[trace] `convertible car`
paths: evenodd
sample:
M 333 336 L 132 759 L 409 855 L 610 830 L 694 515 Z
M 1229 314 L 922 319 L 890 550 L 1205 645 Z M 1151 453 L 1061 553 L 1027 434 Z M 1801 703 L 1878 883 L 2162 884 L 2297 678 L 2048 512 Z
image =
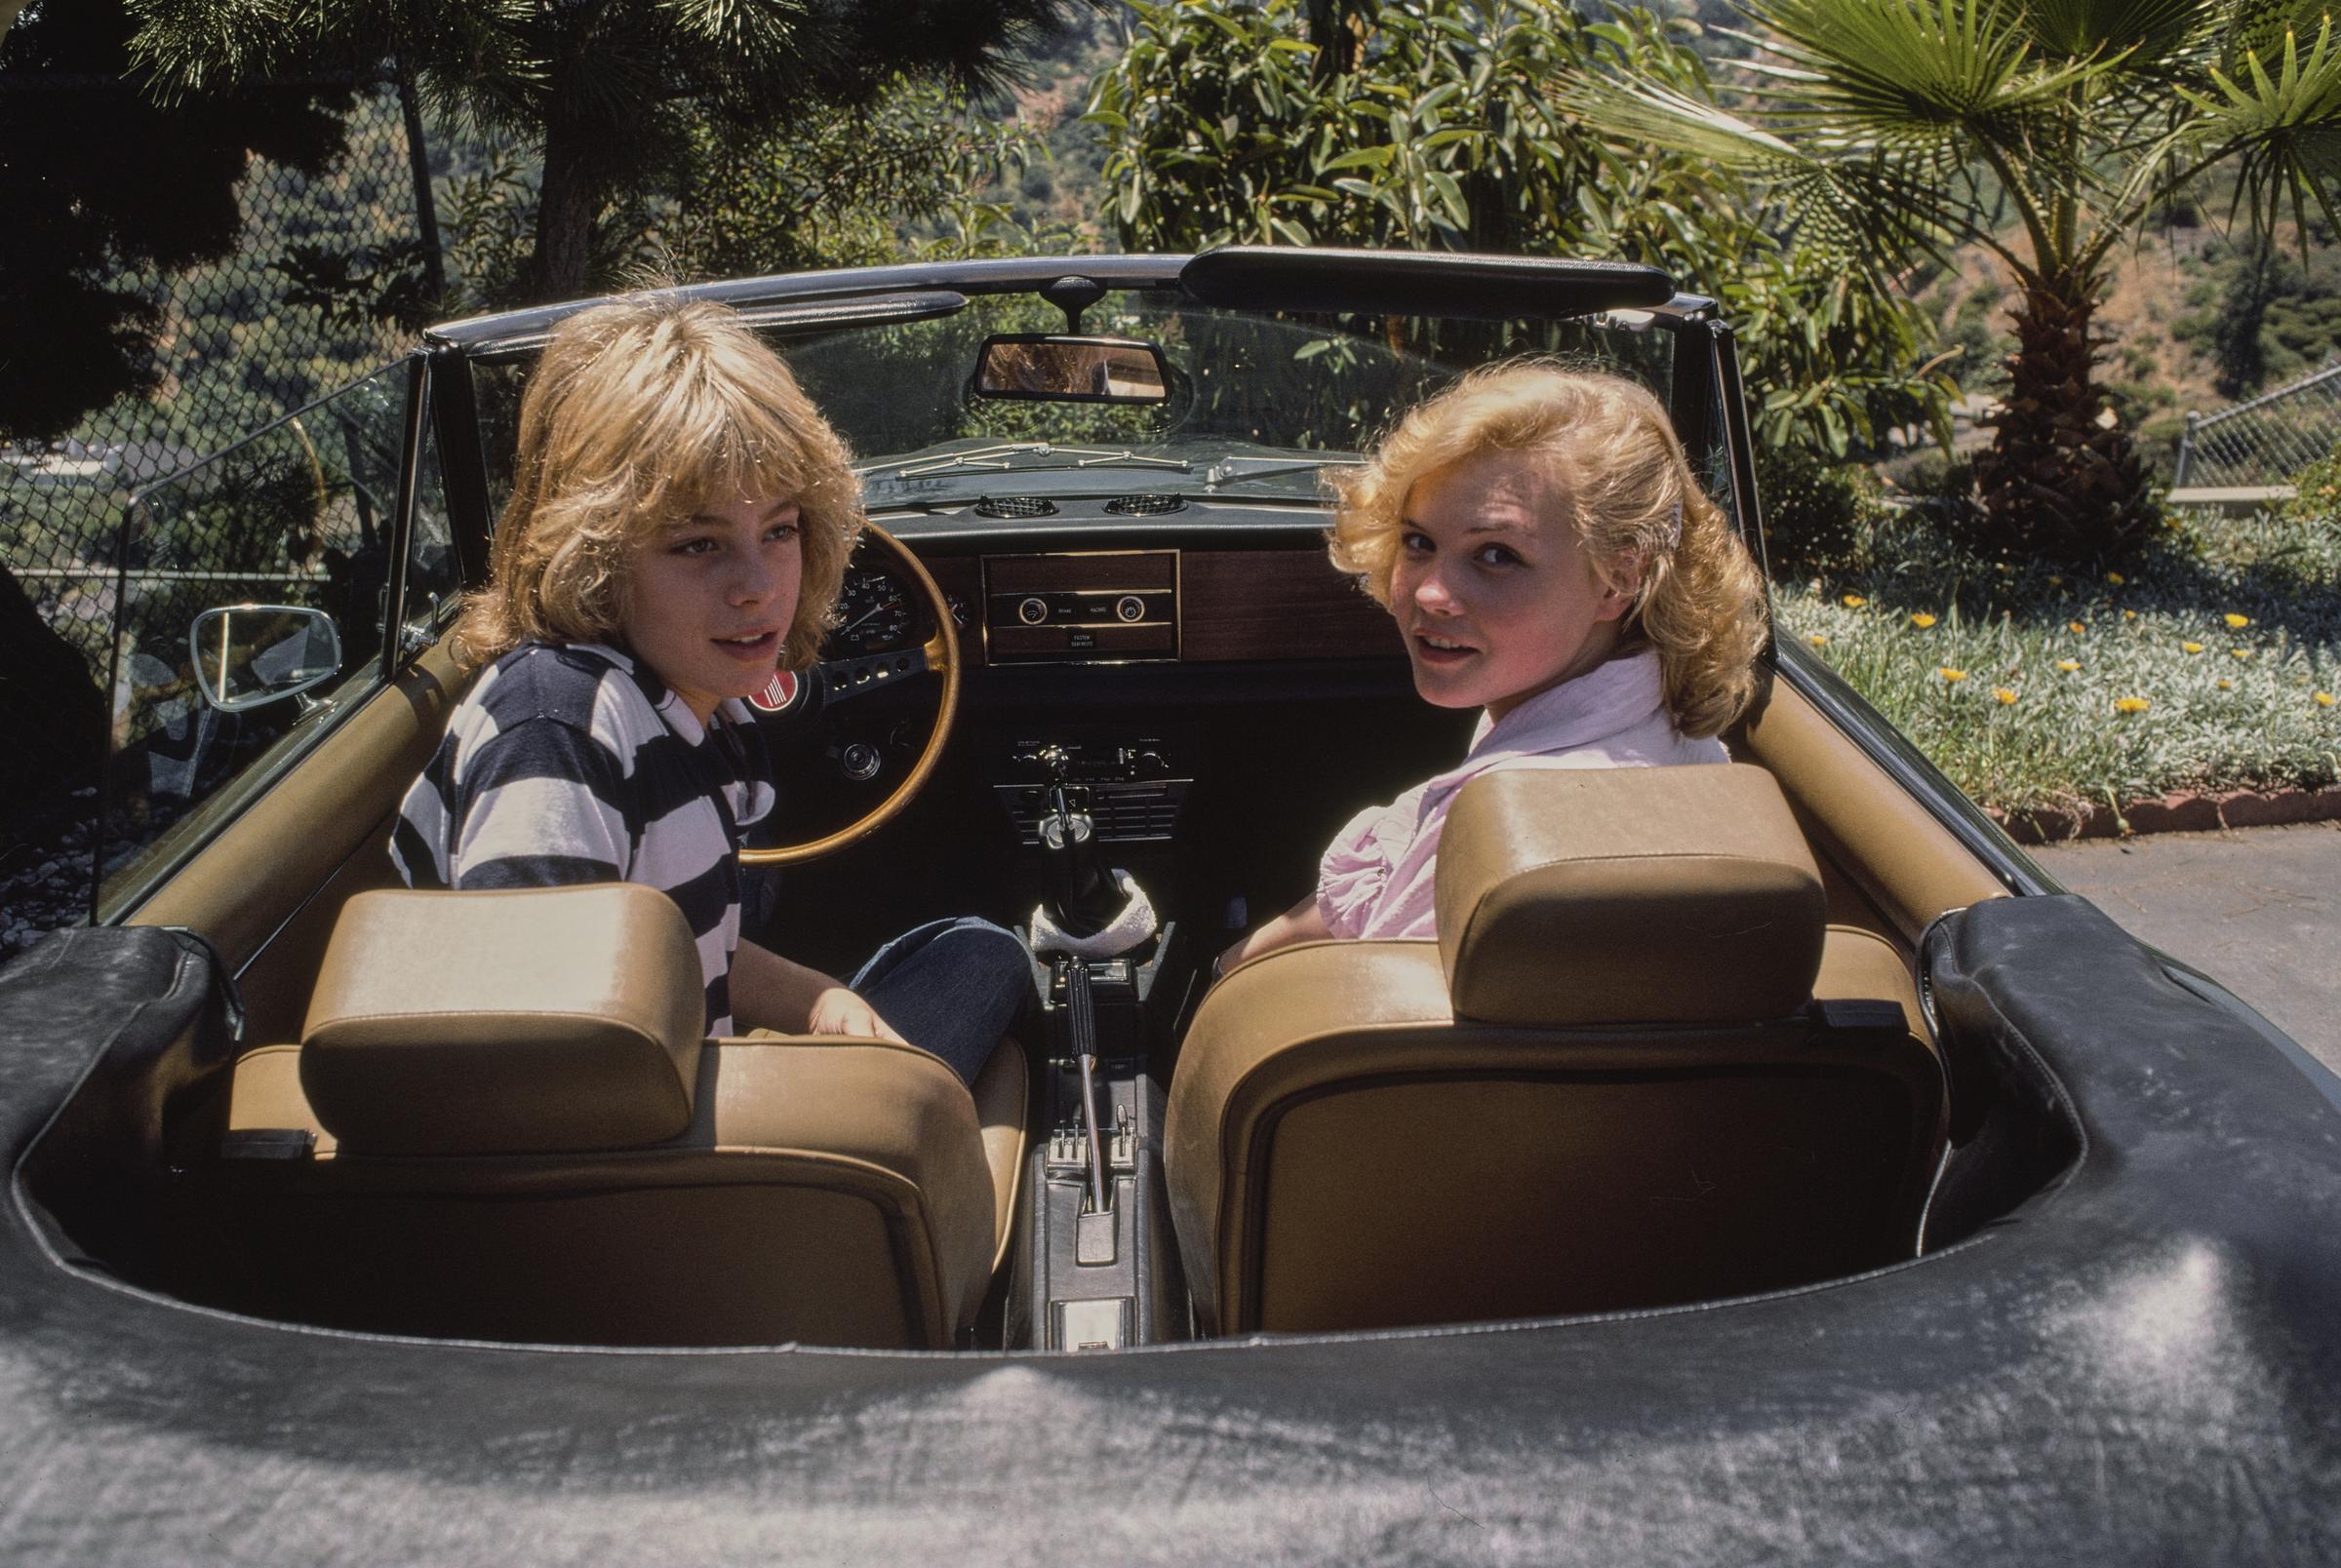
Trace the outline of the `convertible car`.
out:
M 1391 622 L 1326 558 L 1326 483 L 1397 411 L 1475 364 L 1528 351 L 1616 370 L 1659 393 L 1703 481 L 1762 558 L 1760 504 L 1732 332 L 1713 304 L 1647 267 L 1529 258 L 1227 248 L 1197 255 L 933 264 L 709 285 L 778 347 L 858 453 L 871 521 L 822 662 L 758 698 L 781 765 L 774 838 L 750 849 L 749 925 L 773 948 L 840 969 L 914 920 L 964 913 L 1090 938 L 1032 960 L 1045 1007 L 969 1090 L 924 1052 L 861 1039 L 700 1039 L 697 967 L 673 905 L 638 887 L 429 895 L 398 887 L 385 838 L 465 679 L 441 643 L 510 486 L 518 395 L 562 305 L 438 327 L 406 361 L 140 495 L 126 547 L 96 912 L 0 970 L 0 1124 L 12 1188 L 0 1235 L 0 1552 L 17 1561 L 790 1559 L 2220 1562 L 2341 1560 L 2341 1083 L 2214 982 L 2142 947 L 2050 880 L 1822 665 L 1782 644 L 1722 766 L 1489 775 L 1457 800 L 1439 869 L 1440 941 L 1303 944 L 1210 976 L 1230 936 L 1303 893 L 1335 826 L 1459 757 L 1470 718 L 1420 704 Z M 1131 886 L 1153 919 L 1099 936 Z

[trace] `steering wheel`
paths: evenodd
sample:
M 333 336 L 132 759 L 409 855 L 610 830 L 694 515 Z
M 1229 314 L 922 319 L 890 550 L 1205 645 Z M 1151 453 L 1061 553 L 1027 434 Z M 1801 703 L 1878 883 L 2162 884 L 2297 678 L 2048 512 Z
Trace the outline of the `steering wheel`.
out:
M 741 849 L 739 858 L 745 865 L 789 865 L 816 859 L 862 840 L 901 812 L 929 780 L 938 763 L 957 713 L 961 679 L 959 645 L 948 600 L 923 564 L 898 539 L 874 524 L 867 524 L 862 535 L 887 549 L 926 600 L 936 633 L 916 649 L 820 660 L 802 672 L 783 672 L 774 685 L 783 686 L 793 675 L 796 692 L 783 711 L 808 720 L 816 713 L 896 686 L 903 679 L 928 671 L 941 676 L 942 688 L 933 723 L 915 764 L 886 798 L 859 819 L 822 837 L 793 845 Z

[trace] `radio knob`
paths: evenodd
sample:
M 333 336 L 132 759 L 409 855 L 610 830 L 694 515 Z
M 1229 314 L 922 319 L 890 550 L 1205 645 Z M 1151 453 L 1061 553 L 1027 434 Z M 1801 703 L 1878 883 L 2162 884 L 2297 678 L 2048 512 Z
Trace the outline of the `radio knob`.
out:
M 1027 625 L 1039 625 L 1049 618 L 1050 608 L 1046 600 L 1038 596 L 1028 596 L 1017 605 L 1017 614 L 1020 621 Z
M 1149 750 L 1139 752 L 1132 761 L 1132 769 L 1135 775 L 1141 777 L 1157 777 L 1168 773 L 1170 767 L 1160 753 Z
M 1037 760 L 1052 778 L 1062 780 L 1069 775 L 1072 760 L 1068 751 L 1059 745 L 1048 745 L 1041 749 Z
M 1125 594 L 1117 600 L 1114 608 L 1118 620 L 1125 623 L 1133 623 L 1144 619 L 1146 608 L 1143 599 L 1134 594 Z

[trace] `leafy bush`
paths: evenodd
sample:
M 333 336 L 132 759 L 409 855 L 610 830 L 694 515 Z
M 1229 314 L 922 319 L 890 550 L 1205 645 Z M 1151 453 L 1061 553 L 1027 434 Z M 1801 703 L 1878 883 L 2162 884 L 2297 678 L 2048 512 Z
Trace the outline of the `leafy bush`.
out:
M 1445 0 L 1325 7 L 1298 0 L 1234 7 L 1199 0 L 1131 6 L 1136 24 L 1122 59 L 1094 81 L 1088 117 L 1108 147 L 1103 175 L 1122 244 L 1132 250 L 1191 250 L 1225 241 L 1588 255 L 1658 265 L 1683 287 L 1718 296 L 1741 335 L 1752 418 L 1765 445 L 1807 445 L 1840 457 L 1902 425 L 1930 423 L 1948 440 L 1949 380 L 1922 361 L 1917 311 L 1892 293 L 1864 285 L 1824 249 L 1778 240 L 1743 182 L 1705 158 L 1658 150 L 1559 101 L 1553 84 L 1573 77 L 1629 76 L 1704 102 L 1713 93 L 1686 24 L 1636 6 L 1595 16 L 1525 0 Z
M 1775 575 L 1787 577 L 1825 576 L 1860 568 L 1868 560 L 1874 535 L 1887 510 L 1878 481 L 1863 464 L 1833 463 L 1806 448 L 1766 446 L 1761 449 L 1757 471 L 1768 562 Z
M 2297 495 L 2282 508 L 2282 517 L 2300 523 L 2333 522 L 2341 519 L 2341 446 L 2330 454 L 2304 467 L 2290 478 Z

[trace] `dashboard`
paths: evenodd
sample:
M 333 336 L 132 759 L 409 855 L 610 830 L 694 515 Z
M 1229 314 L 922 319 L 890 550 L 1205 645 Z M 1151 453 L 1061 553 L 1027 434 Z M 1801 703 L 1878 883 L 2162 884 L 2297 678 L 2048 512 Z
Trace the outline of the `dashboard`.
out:
M 1394 655 L 1398 646 L 1386 612 L 1328 562 L 1323 548 L 1206 549 L 1159 548 L 949 554 L 913 545 L 946 596 L 970 666 L 1158 662 L 1200 664 Z M 915 647 L 932 631 L 922 597 L 900 569 L 876 564 L 866 552 L 849 569 L 824 657 L 861 657 Z
M 923 530 L 916 520 L 884 519 L 937 582 L 958 630 L 966 711 L 954 748 L 973 795 L 990 797 L 1017 844 L 1033 845 L 1051 784 L 1068 787 L 1106 842 L 1170 842 L 1210 746 L 1199 714 L 1218 699 L 1258 692 L 1264 682 L 1306 687 L 1339 666 L 1403 659 L 1387 613 L 1329 562 L 1313 516 L 1308 526 L 1195 533 L 1051 537 L 1031 532 Z M 785 775 L 796 779 L 795 815 L 824 825 L 849 819 L 914 761 L 927 730 L 916 681 L 877 701 L 838 711 L 802 747 Z M 866 545 L 849 567 L 824 660 L 861 660 L 917 649 L 934 631 L 930 602 L 890 551 Z

